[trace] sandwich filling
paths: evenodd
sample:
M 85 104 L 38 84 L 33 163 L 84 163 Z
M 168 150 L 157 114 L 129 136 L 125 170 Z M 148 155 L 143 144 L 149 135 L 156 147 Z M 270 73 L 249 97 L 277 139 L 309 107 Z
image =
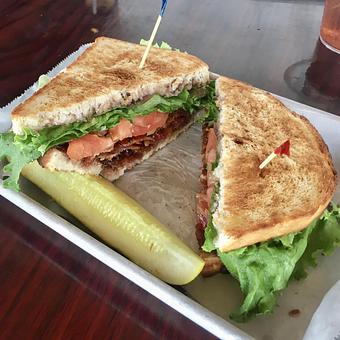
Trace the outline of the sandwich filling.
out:
M 92 169 L 83 173 L 102 174 L 110 179 L 116 179 L 119 174 L 114 172 L 121 167 L 129 168 L 138 163 L 167 141 L 174 137 L 193 121 L 195 112 L 210 105 L 210 95 L 214 90 L 214 85 L 210 84 L 205 88 L 185 89 L 176 96 L 170 97 L 163 97 L 157 94 L 127 107 L 115 108 L 103 114 L 95 116 L 88 120 L 75 122 L 67 125 L 47 127 L 37 131 L 27 128 L 23 129 L 23 134 L 16 135 L 12 132 L 0 134 L 0 160 L 5 159 L 9 162 L 3 169 L 6 178 L 3 183 L 4 187 L 19 190 L 18 181 L 21 170 L 27 164 L 40 158 L 40 163 L 46 166 L 50 163 L 52 152 L 56 151 L 63 155 L 63 159 L 71 161 L 64 170 L 73 170 L 81 172 L 87 168 Z M 50 168 L 59 169 L 53 163 Z M 111 168 L 110 174 L 105 173 Z
M 185 111 L 180 109 L 172 113 L 154 112 L 144 116 L 138 116 L 131 122 L 123 117 L 118 124 L 111 129 L 89 134 L 51 149 L 40 159 L 40 164 L 52 170 L 62 170 L 63 165 L 58 162 L 53 162 L 53 158 L 58 151 L 63 153 L 65 158 L 70 160 L 72 164 L 78 168 L 83 169 L 92 174 L 97 175 L 101 174 L 111 180 L 120 175 L 120 169 L 130 169 L 152 151 L 157 149 L 163 142 L 168 141 L 185 127 L 187 127 L 192 120 L 192 116 Z
M 200 177 L 201 188 L 202 186 L 201 192 L 197 196 L 197 222 L 196 235 L 200 246 L 202 246 L 204 242 L 204 231 L 208 223 L 210 204 L 215 187 L 215 181 L 214 177 L 213 172 L 217 164 L 217 137 L 215 125 L 205 124 L 202 130 L 202 173 Z

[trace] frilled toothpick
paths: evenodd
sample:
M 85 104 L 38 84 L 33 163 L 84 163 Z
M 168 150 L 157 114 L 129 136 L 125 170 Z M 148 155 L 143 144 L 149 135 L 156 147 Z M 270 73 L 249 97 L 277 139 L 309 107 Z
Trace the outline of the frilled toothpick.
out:
M 272 161 L 275 157 L 279 155 L 280 156 L 285 155 L 290 156 L 290 140 L 287 140 L 283 143 L 277 148 L 260 164 L 259 168 L 262 169 Z

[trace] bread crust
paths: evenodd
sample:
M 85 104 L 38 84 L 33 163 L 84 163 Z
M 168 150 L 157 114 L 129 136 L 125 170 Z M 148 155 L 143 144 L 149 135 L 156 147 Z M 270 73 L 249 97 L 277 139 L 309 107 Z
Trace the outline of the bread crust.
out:
M 95 161 L 88 165 L 84 165 L 81 161 L 71 160 L 66 154 L 66 153 L 59 150 L 55 148 L 52 148 L 45 153 L 43 157 L 38 160 L 41 166 L 50 170 L 51 171 L 66 171 L 77 172 L 83 175 L 85 174 L 92 175 L 99 175 L 102 169 L 102 164 L 96 161 Z
M 220 196 L 217 208 L 213 215 L 213 222 L 218 232 L 216 244 L 221 251 L 228 251 L 304 229 L 325 210 L 336 189 L 337 175 L 328 148 L 319 133 L 306 118 L 292 112 L 271 94 L 236 80 L 222 77 L 217 80 L 216 86 L 220 111 L 220 162 L 215 174 L 220 183 Z M 291 156 L 276 157 L 262 172 L 258 166 L 274 149 L 287 139 L 291 140 Z
M 145 50 L 144 46 L 105 37 L 100 37 L 81 55 L 69 66 L 55 77 L 46 85 L 24 102 L 17 106 L 12 112 L 13 132 L 20 135 L 24 127 L 39 130 L 48 126 L 62 125 L 74 122 L 87 120 L 93 116 L 102 114 L 113 108 L 127 106 L 150 95 L 157 93 L 163 96 L 175 96 L 184 88 L 190 89 L 194 86 L 205 86 L 209 81 L 208 65 L 196 57 L 181 52 L 152 48 L 143 69 L 139 69 L 139 64 Z

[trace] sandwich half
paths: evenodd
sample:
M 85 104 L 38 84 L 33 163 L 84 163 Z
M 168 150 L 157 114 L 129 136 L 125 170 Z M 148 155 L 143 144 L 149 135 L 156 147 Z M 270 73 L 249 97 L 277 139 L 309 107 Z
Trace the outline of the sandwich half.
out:
M 198 219 L 196 232 L 198 240 L 203 249 L 202 256 L 207 262 L 203 273 L 208 276 L 218 272 L 225 268 L 239 281 L 246 298 L 239 312 L 234 315 L 235 319 L 243 321 L 251 315 L 270 312 L 275 304 L 275 292 L 285 287 L 297 264 L 305 252 L 316 223 L 329 204 L 336 188 L 337 177 L 328 148 L 317 131 L 307 119 L 291 111 L 270 94 L 244 83 L 231 79 L 220 77 L 216 82 L 216 101 L 218 113 L 212 120 L 204 122 L 203 131 L 202 159 L 203 163 L 201 179 L 202 191 L 197 196 L 197 207 Z M 274 150 L 286 140 L 291 141 L 290 155 L 277 157 L 261 170 L 259 166 Z M 340 210 L 337 210 L 329 241 L 333 245 L 340 244 Z
M 152 48 L 143 69 L 139 69 L 139 64 L 145 50 L 144 46 L 108 38 L 102 37 L 97 39 L 79 58 L 40 89 L 31 97 L 14 109 L 12 113 L 12 133 L 0 135 L 0 159 L 5 157 L 11 162 L 4 169 L 9 177 L 4 182 L 5 186 L 18 189 L 17 183 L 20 171 L 23 166 L 34 159 L 39 159 L 40 164 L 51 170 L 75 171 L 85 174 L 101 175 L 111 180 L 118 178 L 128 169 L 146 159 L 173 139 L 193 122 L 193 113 L 199 108 L 209 82 L 208 66 L 201 60 L 188 54 L 175 51 Z

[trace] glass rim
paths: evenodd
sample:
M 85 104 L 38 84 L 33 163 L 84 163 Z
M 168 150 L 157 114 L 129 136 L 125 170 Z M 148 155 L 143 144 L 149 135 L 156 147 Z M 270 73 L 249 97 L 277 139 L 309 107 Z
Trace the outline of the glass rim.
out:
M 322 38 L 321 33 L 320 35 L 320 39 L 323 44 L 329 49 L 334 52 L 338 54 L 340 54 L 340 50 L 339 50 L 336 48 L 332 46 L 328 43 Z

